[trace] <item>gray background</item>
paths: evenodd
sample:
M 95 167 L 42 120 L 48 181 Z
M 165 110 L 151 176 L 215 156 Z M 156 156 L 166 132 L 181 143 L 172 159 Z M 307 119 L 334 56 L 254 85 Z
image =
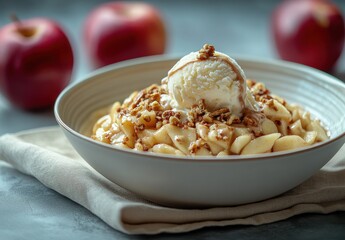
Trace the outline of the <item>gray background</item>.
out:
M 276 0 L 258 1 L 158 1 L 146 1 L 151 2 L 161 11 L 167 26 L 169 38 L 167 54 L 183 55 L 199 48 L 206 42 L 214 44 L 218 50 L 230 55 L 235 54 L 258 57 L 271 58 L 277 58 L 271 38 L 270 31 L 270 14 L 280 1 Z M 85 209 L 53 191 L 45 187 L 33 178 L 20 173 L 8 165 L 0 162 L 0 239 L 136 239 L 147 238 L 147 236 L 128 236 L 112 229 Z M 171 235 L 165 234 L 148 238 L 160 239 L 190 238 L 205 239 L 225 238 L 258 239 L 345 239 L 345 213 L 340 212 L 326 215 L 307 214 L 276 223 L 259 226 L 244 226 L 213 228 L 208 228 L 185 234 Z M 7 16 L 14 12 L 22 19 L 40 16 L 54 19 L 60 22 L 66 29 L 74 45 L 76 57 L 76 65 L 72 82 L 80 81 L 90 70 L 81 42 L 83 21 L 90 10 L 104 1 L 91 0 L 87 1 L 78 0 L 44 1 L 31 0 L 25 1 L 8 1 L 0 0 L 0 26 L 9 22 Z M 52 110 L 32 113 L 13 108 L 0 94 L 0 134 L 9 133 L 37 127 L 56 125 Z M 345 50 L 333 74 L 341 79 L 345 79 Z M 335 1 L 345 15 L 345 0 Z

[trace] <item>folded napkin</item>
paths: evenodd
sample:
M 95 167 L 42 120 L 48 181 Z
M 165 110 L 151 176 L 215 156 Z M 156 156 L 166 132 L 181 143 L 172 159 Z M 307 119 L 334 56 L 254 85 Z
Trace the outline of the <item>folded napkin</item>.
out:
M 57 126 L 27 131 L 14 134 L 7 134 L 0 137 L 0 160 L 4 160 L 22 172 L 33 176 L 45 185 L 85 207 L 112 227 L 122 232 L 130 234 L 155 234 L 165 232 L 177 233 L 190 231 L 209 226 L 244 225 L 258 225 L 282 220 L 303 213 L 328 213 L 336 211 L 345 211 L 345 144 L 332 160 L 310 179 L 294 189 L 275 198 L 251 204 L 229 207 L 202 209 L 178 209 L 161 206 L 147 201 L 111 182 L 91 168 L 74 150 Z

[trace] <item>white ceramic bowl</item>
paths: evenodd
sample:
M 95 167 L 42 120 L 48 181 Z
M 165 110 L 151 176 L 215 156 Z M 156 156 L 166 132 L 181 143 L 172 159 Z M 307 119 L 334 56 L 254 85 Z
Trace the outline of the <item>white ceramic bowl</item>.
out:
M 302 105 L 325 124 L 331 133 L 331 137 L 328 141 L 295 151 L 290 151 L 247 156 L 228 156 L 223 158 L 205 157 L 189 157 L 181 158 L 173 156 L 139 152 L 123 149 L 94 141 L 85 135 L 92 123 L 90 119 L 94 112 L 118 100 L 122 100 L 135 90 L 139 90 L 153 83 L 159 83 L 178 59 L 160 56 L 129 61 L 106 67 L 95 72 L 84 80 L 65 89 L 56 101 L 55 110 L 56 118 L 69 140 L 81 156 L 97 171 L 113 182 L 149 200 L 164 205 L 188 207 L 202 207 L 235 205 L 258 201 L 273 197 L 293 188 L 310 177 L 332 158 L 345 142 L 345 84 L 338 80 L 322 72 L 300 65 L 279 61 L 273 61 L 242 58 L 236 58 L 248 77 L 265 83 L 272 92 L 285 98 L 289 101 Z

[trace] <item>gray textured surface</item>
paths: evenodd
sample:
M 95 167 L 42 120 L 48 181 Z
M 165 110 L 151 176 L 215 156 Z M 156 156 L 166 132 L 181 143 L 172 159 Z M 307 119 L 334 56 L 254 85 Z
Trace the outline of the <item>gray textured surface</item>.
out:
M 212 228 L 208 228 L 185 234 L 171 235 L 164 234 L 152 237 L 142 236 L 129 236 L 113 230 L 87 210 L 44 186 L 35 179 L 20 173 L 7 164 L 0 162 L 0 239 L 122 239 L 140 239 L 145 238 L 162 239 L 189 238 L 204 239 L 320 239 L 345 239 L 345 213 L 341 212 L 325 215 L 310 214 L 299 216 L 283 221 L 271 224 L 259 226 L 247 226 Z M 167 52 L 173 54 L 184 54 L 199 48 L 205 42 L 214 43 L 219 50 L 229 54 L 239 54 L 269 58 L 277 58 L 271 41 L 269 28 L 270 14 L 279 1 L 157 1 L 151 1 L 161 10 L 167 23 L 170 38 Z M 0 25 L 7 23 L 6 16 L 15 11 L 20 18 L 27 18 L 37 16 L 45 16 L 55 19 L 63 24 L 67 29 L 75 45 L 77 58 L 74 81 L 78 81 L 90 71 L 81 46 L 81 28 L 84 17 L 95 6 L 103 2 L 94 0 L 86 1 L 40 1 L 36 0 L 20 1 L 8 1 L 0 0 Z M 0 134 L 38 127 L 56 124 L 52 111 L 31 113 L 12 108 L 0 95 Z M 334 74 L 342 79 L 345 75 L 345 51 Z M 336 1 L 345 14 L 345 1 Z

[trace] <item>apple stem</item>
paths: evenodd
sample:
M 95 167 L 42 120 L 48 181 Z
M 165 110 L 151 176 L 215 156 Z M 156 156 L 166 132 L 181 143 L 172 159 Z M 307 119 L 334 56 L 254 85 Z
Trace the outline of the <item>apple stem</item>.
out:
M 10 18 L 15 25 L 16 25 L 16 29 L 19 34 L 24 37 L 29 38 L 36 34 L 36 28 L 29 26 L 23 26 L 25 25 L 21 23 L 23 22 L 14 14 L 12 14 L 11 13 Z
M 20 25 L 21 23 L 20 19 L 18 18 L 16 14 L 12 13 L 10 16 L 11 21 L 15 23 Z

